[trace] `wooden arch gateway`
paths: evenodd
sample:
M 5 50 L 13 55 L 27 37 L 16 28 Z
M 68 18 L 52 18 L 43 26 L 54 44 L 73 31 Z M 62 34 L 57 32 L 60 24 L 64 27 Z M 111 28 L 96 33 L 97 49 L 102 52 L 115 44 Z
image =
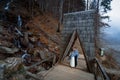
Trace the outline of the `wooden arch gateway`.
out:
M 64 61 L 65 57 L 67 57 L 69 54 L 71 49 L 74 45 L 76 40 L 78 39 L 78 40 L 80 44 L 79 45 L 80 49 L 80 53 L 82 53 L 84 55 L 85 61 L 87 65 L 87 69 L 89 70 L 89 65 L 86 53 L 85 53 L 82 43 L 78 34 L 78 31 L 76 30 L 74 30 L 69 41 L 67 46 L 62 56 L 61 61 L 61 62 Z

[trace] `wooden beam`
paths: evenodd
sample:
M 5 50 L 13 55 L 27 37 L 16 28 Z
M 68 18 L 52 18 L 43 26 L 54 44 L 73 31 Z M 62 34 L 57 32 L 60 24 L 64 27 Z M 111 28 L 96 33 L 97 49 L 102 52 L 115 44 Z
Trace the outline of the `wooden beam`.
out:
M 26 74 L 27 75 L 35 79 L 36 80 L 43 80 L 41 75 L 41 77 L 39 76 L 38 78 L 38 76 L 27 71 Z
M 53 58 L 53 65 L 55 65 L 56 61 L 56 55 L 54 55 Z
M 78 31 L 76 31 L 77 37 L 79 41 L 80 45 L 82 49 L 83 54 L 85 58 L 85 62 L 86 62 L 89 73 L 90 71 L 90 67 L 88 57 L 86 53 L 85 52 L 85 48 L 84 50 L 83 45 L 80 39 L 80 37 L 78 33 Z
M 57 32 L 60 32 L 60 28 L 62 23 L 63 15 L 63 6 L 64 0 L 60 0 L 59 13 L 59 19 Z
M 101 72 L 105 80 L 110 80 L 105 70 L 100 63 L 96 57 L 95 60 L 95 64 L 98 66 L 94 68 L 98 70 L 97 67 L 100 69 L 100 74 Z M 96 74 L 95 73 L 95 75 L 96 75 Z
M 36 66 L 41 64 L 42 63 L 51 59 L 52 58 L 53 58 L 53 56 L 48 58 L 36 63 L 28 67 L 25 67 L 25 70 L 27 70 Z
M 75 36 L 76 38 L 75 34 L 76 36 L 76 30 L 75 30 L 72 35 L 68 44 L 65 50 L 65 52 L 64 52 L 61 60 L 65 60 L 64 59 L 70 50 L 71 46 L 72 47 L 74 40 L 75 42 Z

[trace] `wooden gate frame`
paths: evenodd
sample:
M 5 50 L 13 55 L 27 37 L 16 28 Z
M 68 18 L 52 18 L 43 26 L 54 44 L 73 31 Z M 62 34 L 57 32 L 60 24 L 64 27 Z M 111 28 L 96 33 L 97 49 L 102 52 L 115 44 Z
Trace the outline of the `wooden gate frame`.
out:
M 66 48 L 63 54 L 62 55 L 61 60 L 60 58 L 60 62 L 64 61 L 64 59 L 68 54 L 70 51 L 70 50 L 73 46 L 77 38 L 78 38 L 80 44 L 81 50 L 82 48 L 83 55 L 84 55 L 87 66 L 88 71 L 90 72 L 90 67 L 88 58 L 87 54 L 86 54 L 82 43 L 80 39 L 80 36 L 78 34 L 78 30 L 74 30 L 71 36 L 71 38 L 70 38 Z

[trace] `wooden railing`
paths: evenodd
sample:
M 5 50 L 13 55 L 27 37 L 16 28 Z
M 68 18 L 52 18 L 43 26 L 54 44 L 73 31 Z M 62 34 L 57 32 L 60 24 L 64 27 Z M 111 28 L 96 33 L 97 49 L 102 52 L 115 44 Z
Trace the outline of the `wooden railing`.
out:
M 56 63 L 56 55 L 54 55 L 48 58 L 38 62 L 28 67 L 24 66 L 25 69 L 28 70 L 31 68 L 35 67 L 47 61 L 51 61 L 52 58 L 52 65 L 55 65 Z
M 96 57 L 94 60 L 94 71 L 95 79 L 98 80 L 110 80 L 105 70 L 100 63 Z

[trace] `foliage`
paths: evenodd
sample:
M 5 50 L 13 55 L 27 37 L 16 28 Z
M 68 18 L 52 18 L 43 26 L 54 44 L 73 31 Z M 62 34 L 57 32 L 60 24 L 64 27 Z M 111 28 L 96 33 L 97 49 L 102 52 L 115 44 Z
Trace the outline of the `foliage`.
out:
M 102 3 L 101 1 L 100 6 L 102 6 L 104 10 L 104 12 L 108 12 L 106 11 L 111 10 L 111 1 L 113 0 L 102 0 Z
M 85 2 L 86 4 L 85 0 L 64 0 L 63 11 L 65 13 L 74 12 L 78 11 L 82 11 L 85 10 Z

